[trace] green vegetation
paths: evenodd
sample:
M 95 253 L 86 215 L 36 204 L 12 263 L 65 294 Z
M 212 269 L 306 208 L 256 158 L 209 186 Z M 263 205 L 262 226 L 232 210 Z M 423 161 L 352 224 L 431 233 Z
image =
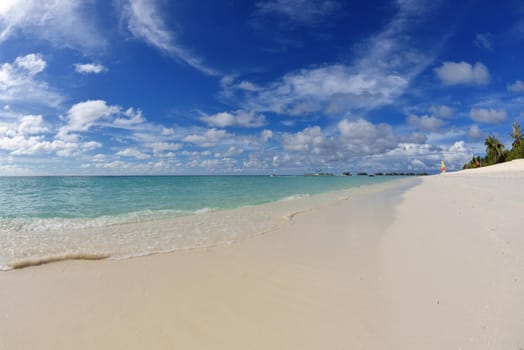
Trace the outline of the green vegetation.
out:
M 476 167 L 487 166 L 515 159 L 524 158 L 524 135 L 519 124 L 515 122 L 512 126 L 512 132 L 508 134 L 513 138 L 511 150 L 507 150 L 503 144 L 494 136 L 488 136 L 484 143 L 486 147 L 486 156 L 482 158 L 479 156 L 474 156 L 471 161 L 463 166 L 463 169 L 478 168 Z

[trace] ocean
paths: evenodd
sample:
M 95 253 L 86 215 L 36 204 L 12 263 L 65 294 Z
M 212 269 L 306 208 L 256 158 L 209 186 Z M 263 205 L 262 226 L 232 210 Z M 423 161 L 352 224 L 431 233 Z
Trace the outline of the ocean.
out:
M 169 176 L 98 177 L 0 177 L 0 270 L 4 270 L 66 259 L 87 259 L 124 258 L 178 250 L 192 249 L 230 243 L 250 236 L 274 230 L 294 213 L 309 209 L 318 203 L 307 198 L 314 195 L 384 182 L 395 177 L 336 176 Z

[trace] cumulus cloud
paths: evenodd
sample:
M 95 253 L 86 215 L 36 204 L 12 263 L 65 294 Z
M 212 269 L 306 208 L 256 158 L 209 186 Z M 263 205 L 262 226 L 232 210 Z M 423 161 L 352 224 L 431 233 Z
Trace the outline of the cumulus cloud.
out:
M 78 103 L 72 106 L 67 113 L 67 124 L 60 128 L 57 137 L 66 140 L 76 139 L 75 135 L 70 134 L 74 132 L 84 132 L 89 130 L 99 119 L 107 118 L 119 112 L 119 107 L 107 105 L 106 101 L 100 100 L 90 100 L 84 102 Z
M 501 109 L 502 110 L 489 109 L 475 108 L 470 109 L 470 118 L 474 121 L 482 123 L 488 123 L 492 124 L 499 123 L 507 119 L 507 114 L 505 110 Z
M 484 134 L 477 124 L 474 124 L 469 128 L 467 133 L 469 137 L 476 140 L 480 139 L 484 137 Z
M 93 127 L 104 128 L 108 128 L 132 131 L 139 133 L 144 131 L 148 135 L 154 132 L 158 137 L 162 136 L 162 130 L 166 129 L 161 126 L 156 126 L 150 123 L 144 118 L 140 109 L 129 108 L 125 110 L 120 106 L 116 105 L 109 105 L 105 100 L 89 100 L 73 105 L 68 111 L 65 118 L 66 124 L 60 127 L 57 134 L 57 138 L 70 141 L 78 139 L 80 133 L 84 133 L 90 131 Z
M 359 119 L 354 121 L 344 119 L 337 124 L 337 128 L 338 134 L 329 135 L 318 126 L 308 127 L 301 131 L 294 133 L 284 133 L 281 138 L 281 143 L 283 150 L 300 155 L 301 162 L 316 163 L 326 163 L 344 160 L 357 156 L 359 157 L 381 153 L 393 148 L 398 144 L 398 139 L 394 134 L 391 126 L 384 124 L 373 124 L 363 119 Z M 289 160 L 296 160 L 297 156 L 288 157 Z M 282 157 L 278 157 L 278 163 L 282 162 Z
M 146 121 L 142 114 L 142 112 L 140 109 L 136 110 L 133 108 L 129 108 L 122 112 L 112 123 L 114 126 L 122 128 L 131 127 L 131 126 L 144 123 Z
M 423 131 L 434 131 L 438 130 L 446 123 L 442 120 L 433 116 L 424 115 L 419 117 L 415 115 L 408 115 L 407 120 L 408 124 L 412 125 Z
M 151 157 L 151 156 L 140 151 L 136 149 L 130 148 L 126 148 L 116 153 L 117 156 L 128 157 L 139 159 L 147 159 Z
M 273 132 L 271 130 L 265 129 L 267 130 L 263 130 L 260 134 L 260 138 L 263 143 L 267 142 L 267 141 L 273 137 Z
M 107 71 L 107 68 L 100 64 L 94 63 L 87 63 L 83 64 L 77 63 L 78 64 L 74 64 L 75 70 L 77 73 L 86 74 L 99 74 L 103 72 Z
M 21 134 L 38 134 L 48 132 L 48 128 L 44 125 L 44 121 L 42 115 L 28 115 L 20 117 L 20 124 L 17 131 Z
M 35 75 L 45 70 L 47 64 L 40 55 L 32 54 L 27 54 L 29 55 L 17 57 L 15 61 L 15 65 L 22 69 L 26 70 L 30 75 Z
M 192 67 L 208 75 L 219 75 L 219 73 L 203 64 L 202 59 L 192 53 L 177 42 L 174 35 L 165 24 L 158 8 L 155 0 L 118 0 L 120 7 L 122 20 L 127 24 L 127 28 L 134 37 L 158 49 L 172 57 L 187 64 Z
M 182 144 L 178 143 L 166 142 L 153 142 L 151 143 L 146 143 L 145 146 L 152 149 L 153 151 L 153 155 L 156 157 L 167 157 L 174 156 L 173 152 L 178 150 L 182 148 Z
M 47 64 L 41 55 L 32 53 L 24 56 L 19 56 L 11 63 L 6 63 L 0 64 L 0 102 L 19 103 L 28 102 L 41 104 L 48 106 L 56 106 L 62 101 L 62 97 L 47 85 L 47 83 L 39 79 L 38 75 L 46 69 Z
M 471 150 L 464 141 L 457 141 L 450 145 L 434 146 L 436 145 L 424 144 L 402 143 L 395 148 L 382 154 L 373 157 L 371 160 L 380 170 L 391 171 L 391 170 L 398 171 L 412 170 L 423 171 L 436 172 L 440 170 L 440 161 L 444 160 L 448 169 L 453 170 L 461 169 L 463 164 L 470 160 L 473 154 Z M 415 160 L 416 170 L 413 162 Z
M 461 62 L 454 62 L 446 61 L 441 66 L 434 69 L 435 73 L 444 85 L 485 85 L 489 83 L 490 79 L 489 71 L 485 65 L 479 62 L 472 64 L 463 61 Z
M 245 128 L 256 128 L 264 126 L 266 123 L 266 119 L 264 115 L 255 113 L 255 112 L 243 110 L 238 110 L 231 113 L 227 112 L 223 112 L 208 116 L 201 117 L 201 120 L 208 124 L 208 126 L 215 127 L 220 127 L 222 128 L 235 126 Z
M 507 90 L 511 92 L 519 93 L 523 93 L 524 91 L 524 84 L 521 80 L 517 80 L 512 84 L 508 84 L 507 86 Z
M 238 156 L 245 152 L 243 151 L 245 150 L 235 147 L 236 146 L 231 146 L 224 152 L 217 152 L 213 155 L 215 158 L 232 157 Z
M 331 15 L 341 7 L 339 1 L 327 0 L 266 0 L 256 3 L 257 13 L 262 15 L 267 14 L 274 14 L 282 16 L 296 22 L 303 24 L 310 24 L 315 23 Z
M 354 154 L 374 154 L 383 152 L 394 147 L 398 144 L 398 140 L 393 131 L 390 125 L 384 123 L 374 124 L 364 119 L 361 118 L 355 121 L 350 121 L 345 119 L 339 122 L 337 126 L 341 136 L 341 143 L 345 145 L 348 151 Z
M 26 115 L 19 118 L 18 125 L 12 128 L 0 128 L 0 150 L 8 151 L 11 156 L 30 156 L 38 154 L 55 153 L 59 156 L 65 157 L 77 155 L 84 151 L 88 151 L 102 146 L 101 144 L 93 141 L 89 142 L 72 142 L 61 140 L 47 140 L 44 134 L 49 131 L 45 124 L 42 116 L 38 115 Z
M 83 0 L 2 0 L 0 4 L 0 42 L 22 35 L 39 38 L 48 41 L 56 47 L 66 47 L 83 50 L 91 51 L 104 45 L 104 41 L 99 34 L 95 27 L 94 22 L 86 13 L 92 2 Z
M 430 106 L 429 111 L 433 116 L 441 118 L 452 118 L 454 113 L 454 110 L 448 106 L 444 105 L 441 105 L 437 106 Z
M 325 145 L 326 141 L 322 132 L 319 126 L 315 126 L 313 127 L 309 127 L 299 132 L 293 134 L 287 133 L 283 135 L 282 144 L 284 150 L 302 152 L 310 152 L 316 154 L 320 154 L 320 147 Z
M 228 138 L 232 137 L 233 135 L 228 133 L 227 131 L 214 128 L 208 130 L 202 134 L 192 134 L 187 136 L 182 139 L 182 141 L 195 144 L 201 147 L 212 147 L 221 141 Z

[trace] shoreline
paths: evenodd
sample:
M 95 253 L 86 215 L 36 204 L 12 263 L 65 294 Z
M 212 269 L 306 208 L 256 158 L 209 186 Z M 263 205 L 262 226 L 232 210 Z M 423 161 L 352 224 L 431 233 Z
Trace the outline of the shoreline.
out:
M 17 269 L 69 260 L 120 260 L 153 255 L 212 248 L 232 244 L 237 241 L 258 236 L 277 230 L 298 214 L 305 212 L 352 195 L 356 191 L 365 191 L 368 187 L 395 186 L 389 185 L 398 181 L 408 182 L 417 180 L 405 178 L 400 178 L 313 194 L 296 194 L 269 202 L 255 205 L 247 205 L 235 208 L 208 210 L 201 210 L 185 215 L 133 222 L 122 222 L 98 227 L 94 225 L 81 228 L 73 227 L 47 231 L 23 231 L 5 234 L 14 236 L 4 241 L 14 241 L 18 240 L 29 241 L 42 234 L 53 233 L 53 239 L 66 242 L 71 237 L 75 237 L 76 251 L 55 251 L 50 254 L 34 256 L 21 256 L 22 253 L 14 253 L 10 261 L 0 262 L 0 273 Z M 146 232 L 158 242 L 157 246 L 146 246 L 141 232 Z M 107 242 L 111 235 L 117 237 L 116 241 Z M 92 241 L 98 241 L 104 243 L 96 245 Z M 125 246 L 119 250 L 114 249 L 121 245 Z
M 125 260 L 68 261 L 0 273 L 0 349 L 34 348 L 45 349 L 90 349 L 94 348 L 275 349 L 518 349 L 524 347 L 524 316 L 520 310 L 524 310 L 524 237 L 513 225 L 524 209 L 522 183 L 524 173 L 518 171 L 472 176 L 465 174 L 426 177 L 414 182 L 354 191 L 352 195 L 294 217 L 293 221 L 273 232 L 215 248 L 155 255 Z

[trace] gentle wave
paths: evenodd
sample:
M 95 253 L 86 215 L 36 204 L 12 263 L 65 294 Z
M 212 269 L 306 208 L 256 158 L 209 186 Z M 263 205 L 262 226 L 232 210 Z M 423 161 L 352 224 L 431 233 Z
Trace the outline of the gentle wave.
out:
M 233 202 L 210 201 L 197 210 L 162 209 L 148 210 L 137 210 L 128 214 L 114 215 L 103 215 L 95 217 L 45 218 L 29 217 L 13 217 L 6 210 L 0 220 L 0 270 L 9 270 L 67 260 L 80 260 L 121 259 L 174 251 L 204 248 L 227 244 L 276 230 L 282 225 L 292 224 L 297 215 L 333 201 L 347 200 L 349 194 L 345 191 L 327 192 L 323 194 L 307 193 L 303 189 L 291 195 L 276 196 L 268 203 L 255 205 L 261 198 L 250 195 L 233 203 L 236 208 L 227 209 Z M 97 211 L 103 214 L 111 211 Z
M 305 198 L 310 197 L 310 194 L 306 193 L 304 194 L 297 194 L 285 197 L 279 200 L 279 202 L 284 202 L 296 200 Z
M 190 215 L 195 215 L 207 213 L 215 211 L 217 209 L 205 207 L 194 211 L 182 210 L 147 210 L 112 216 L 103 216 L 92 218 L 34 218 L 36 217 L 26 218 L 22 217 L 16 218 L 0 218 L 0 233 L 28 231 L 54 231 L 66 229 L 77 229 L 100 228 L 123 224 L 144 222 Z

